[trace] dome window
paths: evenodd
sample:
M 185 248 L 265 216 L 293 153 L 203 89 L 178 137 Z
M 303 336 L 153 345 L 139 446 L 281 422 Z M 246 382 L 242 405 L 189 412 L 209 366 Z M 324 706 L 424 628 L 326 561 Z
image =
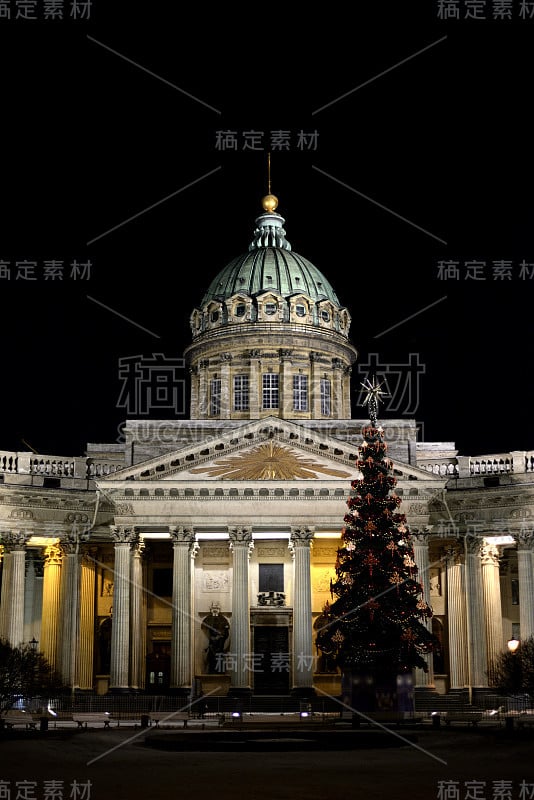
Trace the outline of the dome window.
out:
M 245 315 L 246 309 L 246 305 L 242 303 L 239 304 L 235 306 L 235 315 L 238 317 L 242 317 Z
M 323 321 L 328 322 L 330 321 L 330 314 L 328 311 L 324 310 L 321 313 L 321 317 Z
M 301 304 L 296 304 L 295 309 L 296 315 L 300 317 L 304 317 L 306 314 L 306 309 L 305 305 Z
M 217 322 L 219 318 L 219 312 L 217 311 L 213 311 L 210 318 L 211 320 L 211 322 Z
M 265 304 L 264 309 L 266 314 L 269 315 L 273 315 L 276 313 L 277 309 L 277 304 L 272 302 L 270 302 Z

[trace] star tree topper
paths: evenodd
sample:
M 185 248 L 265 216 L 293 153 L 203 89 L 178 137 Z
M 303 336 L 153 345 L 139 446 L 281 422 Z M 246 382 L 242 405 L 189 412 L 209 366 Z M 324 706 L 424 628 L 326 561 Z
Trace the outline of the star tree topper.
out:
M 367 379 L 360 384 L 367 393 L 362 405 L 367 405 L 371 426 L 376 427 L 378 411 L 378 405 L 381 400 L 382 395 L 386 396 L 387 392 L 382 391 L 382 383 L 377 383 L 374 375 L 371 380 Z

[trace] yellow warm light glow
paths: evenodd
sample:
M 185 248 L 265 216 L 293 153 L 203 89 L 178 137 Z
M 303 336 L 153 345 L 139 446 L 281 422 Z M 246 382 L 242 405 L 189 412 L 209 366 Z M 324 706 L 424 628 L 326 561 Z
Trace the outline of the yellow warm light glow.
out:
M 314 538 L 317 539 L 339 539 L 341 535 L 339 532 L 318 532 L 320 533 L 315 533 Z
M 59 537 L 55 537 L 41 536 L 32 535 L 27 543 L 30 546 L 45 546 L 58 544 L 60 540 Z

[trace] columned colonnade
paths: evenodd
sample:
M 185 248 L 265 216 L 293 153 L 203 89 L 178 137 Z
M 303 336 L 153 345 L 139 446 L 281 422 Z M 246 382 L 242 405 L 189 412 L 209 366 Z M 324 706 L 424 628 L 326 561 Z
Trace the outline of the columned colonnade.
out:
M 488 666 L 503 649 L 502 613 L 499 572 L 499 547 L 482 537 L 466 535 L 445 550 L 450 689 L 486 688 Z M 40 649 L 69 685 L 93 690 L 94 673 L 96 546 L 71 535 L 60 541 L 54 539 L 43 549 L 44 563 Z M 114 589 L 112 627 L 110 689 L 117 692 L 143 688 L 145 676 L 146 639 L 146 571 L 143 562 L 144 545 L 141 528 L 114 526 L 109 529 L 114 546 Z M 173 556 L 173 578 L 171 644 L 171 689 L 189 694 L 194 676 L 194 560 L 198 547 L 193 529 L 179 526 L 168 527 Z M 236 694 L 250 692 L 250 673 L 245 667 L 251 646 L 249 579 L 249 558 L 254 543 L 251 527 L 228 527 L 228 539 L 232 556 L 233 584 L 231 627 L 232 653 L 231 688 Z M 288 543 L 294 558 L 293 605 L 293 690 L 306 692 L 312 685 L 313 671 L 305 669 L 308 655 L 313 662 L 311 570 L 312 528 L 292 528 Z M 0 636 L 15 645 L 23 644 L 26 579 L 26 549 L 30 534 L 26 531 L 2 533 L 2 587 L 0 601 Z M 522 531 L 515 536 L 517 547 L 521 639 L 534 635 L 534 534 Z M 429 531 L 413 531 L 414 550 L 425 598 L 429 600 Z M 432 688 L 433 681 L 431 658 L 428 673 L 417 670 L 416 686 Z

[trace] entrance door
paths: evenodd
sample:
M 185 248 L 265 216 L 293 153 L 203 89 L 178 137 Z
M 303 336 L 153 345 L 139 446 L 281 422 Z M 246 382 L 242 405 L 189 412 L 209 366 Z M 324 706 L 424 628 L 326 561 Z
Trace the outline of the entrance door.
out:
M 288 628 L 281 626 L 254 626 L 254 663 L 250 665 L 254 670 L 253 674 L 255 695 L 289 695 L 290 661 L 288 638 Z
M 159 694 L 166 693 L 169 687 L 170 682 L 171 642 L 153 642 L 153 652 L 147 656 L 146 692 L 150 694 Z

